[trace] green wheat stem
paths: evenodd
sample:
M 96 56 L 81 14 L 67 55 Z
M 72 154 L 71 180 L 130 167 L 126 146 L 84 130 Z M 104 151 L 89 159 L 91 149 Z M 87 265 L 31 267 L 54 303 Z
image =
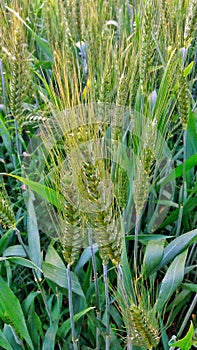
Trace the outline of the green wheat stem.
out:
M 34 279 L 39 289 L 45 306 L 50 322 L 51 325 L 53 323 L 51 313 L 49 309 L 46 297 L 45 292 L 40 282 L 39 281 L 39 277 L 36 270 L 32 270 L 34 277 Z M 31 260 L 29 254 L 29 253 L 22 239 L 20 232 L 21 231 L 16 228 L 15 227 L 15 232 L 17 236 L 19 242 L 23 248 L 28 258 Z
M 76 334 L 74 320 L 73 304 L 72 297 L 72 290 L 71 273 L 71 266 L 68 262 L 67 267 L 67 271 L 68 289 L 68 295 L 69 307 L 69 311 L 71 327 L 72 336 L 73 348 L 74 350 L 78 350 L 78 348 Z
M 180 231 L 182 222 L 183 212 L 183 204 L 181 203 L 180 205 L 178 218 L 177 223 L 176 232 L 176 236 L 177 238 L 180 234 Z
M 16 119 L 14 119 L 15 132 L 16 140 L 16 147 L 18 156 L 19 158 L 22 153 L 22 147 L 19 137 L 18 128 L 18 124 Z
M 180 233 L 181 226 L 183 214 L 183 210 L 184 204 L 187 198 L 187 190 L 186 173 L 186 162 L 187 158 L 186 151 L 187 133 L 187 129 L 186 129 L 183 134 L 183 187 L 182 198 L 182 202 L 180 206 L 178 221 L 177 227 L 176 230 L 176 237 L 178 237 Z
M 129 300 L 127 296 L 126 290 L 124 285 L 123 274 L 122 269 L 120 265 L 121 264 L 117 264 L 116 268 L 118 273 L 118 277 L 120 282 L 120 286 L 122 294 L 122 295 L 127 305 L 129 306 Z
M 187 324 L 190 317 L 197 303 L 197 292 L 189 308 L 189 310 L 188 310 L 182 323 L 179 331 L 177 335 L 178 339 L 180 337 L 184 329 Z
M 6 104 L 6 95 L 5 84 L 3 70 L 3 66 L 1 58 L 0 61 L 0 69 L 1 81 L 3 94 L 3 98 L 5 109 L 7 109 Z
M 138 257 L 138 240 L 140 225 L 140 221 L 141 213 L 140 215 L 136 215 L 135 232 L 134 249 L 134 264 L 135 272 L 137 275 L 137 271 Z
M 123 274 L 122 269 L 120 265 L 121 264 L 117 264 L 116 268 L 118 273 L 118 277 L 120 282 L 120 285 L 121 293 L 124 299 L 125 304 L 126 303 L 125 307 L 126 311 L 129 309 L 130 305 L 129 301 L 125 287 L 123 278 Z M 127 328 L 127 350 L 132 350 L 132 342 L 131 329 L 128 321 Z M 128 316 L 129 318 L 129 315 Z
M 105 288 L 105 296 L 106 314 L 106 339 L 105 350 L 109 350 L 110 348 L 110 305 L 109 292 L 107 276 L 107 265 L 105 264 L 103 264 L 103 277 Z
M 88 239 L 91 252 L 92 262 L 93 271 L 95 283 L 95 287 L 96 303 L 96 307 L 97 319 L 100 320 L 101 320 L 100 302 L 99 291 L 98 281 L 97 274 L 97 269 L 95 256 L 93 248 L 92 231 L 92 230 L 90 227 L 88 230 Z M 100 331 L 98 327 L 97 326 L 96 333 L 96 349 L 100 349 Z
M 133 348 L 132 340 L 131 331 L 130 325 L 126 326 L 128 327 L 127 332 L 127 350 L 132 350 Z M 128 316 L 129 318 L 129 315 Z
M 132 343 L 132 339 L 128 337 L 127 350 L 132 350 L 133 348 Z
M 187 191 L 186 174 L 186 164 L 187 156 L 186 152 L 187 142 L 187 128 L 184 132 L 183 137 L 183 144 L 184 148 L 183 155 L 183 203 L 185 203 L 187 196 Z

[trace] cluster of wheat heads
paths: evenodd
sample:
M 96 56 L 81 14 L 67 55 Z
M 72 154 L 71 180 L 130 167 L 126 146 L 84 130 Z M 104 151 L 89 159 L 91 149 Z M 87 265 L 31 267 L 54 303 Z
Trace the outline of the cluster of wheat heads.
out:
M 52 170 L 51 175 L 51 180 L 54 185 L 56 190 L 62 194 L 65 199 L 64 206 L 59 214 L 60 228 L 58 235 L 63 247 L 63 253 L 68 266 L 71 266 L 77 259 L 81 249 L 87 243 L 91 245 L 95 242 L 98 244 L 99 251 L 103 264 L 104 281 L 106 288 L 106 295 L 107 309 L 109 309 L 109 303 L 107 279 L 107 265 L 109 259 L 117 267 L 120 263 L 122 249 L 123 235 L 121 220 L 121 213 L 115 193 L 114 186 L 112 179 L 112 172 L 114 165 L 114 149 L 118 144 L 112 145 L 110 138 L 106 138 L 106 133 L 110 124 L 113 124 L 114 113 L 119 114 L 124 113 L 124 109 L 115 106 L 113 108 L 100 103 L 96 104 L 81 105 L 68 109 L 54 116 L 54 121 L 51 120 L 44 125 L 41 134 L 43 142 L 49 154 L 50 161 L 49 163 Z M 109 323 L 107 324 L 106 341 L 109 345 Z M 121 197 L 119 192 L 119 199 L 121 202 Z
M 100 253 L 104 266 L 110 258 L 117 266 L 120 261 L 122 235 L 119 222 L 120 212 L 117 193 L 121 194 L 124 203 L 126 194 L 121 192 L 121 187 L 125 181 L 125 174 L 118 177 L 118 185 L 111 183 L 111 164 L 97 159 L 102 157 L 95 148 L 94 142 L 86 150 L 89 140 L 101 138 L 103 130 L 98 128 L 93 116 L 95 112 L 91 110 L 92 102 L 113 103 L 117 105 L 125 104 L 136 108 L 145 115 L 145 122 L 140 138 L 144 141 L 137 153 L 134 179 L 133 198 L 136 207 L 137 217 L 139 218 L 149 193 L 155 165 L 160 159 L 159 151 L 155 149 L 162 146 L 157 144 L 158 128 L 164 138 L 168 137 L 170 118 L 175 108 L 176 100 L 172 98 L 176 90 L 176 82 L 179 77 L 178 73 L 180 41 L 184 43 L 184 37 L 179 23 L 176 23 L 176 3 L 149 1 L 136 5 L 137 13 L 131 5 L 125 9 L 123 4 L 119 4 L 119 13 L 117 23 L 107 22 L 108 16 L 113 13 L 113 6 L 109 12 L 108 3 L 103 3 L 102 9 L 95 1 L 87 10 L 85 2 L 79 1 L 76 6 L 64 6 L 62 21 L 67 23 L 67 29 L 65 43 L 70 43 L 71 51 L 53 42 L 55 63 L 54 70 L 57 91 L 50 82 L 54 101 L 51 107 L 55 123 L 64 135 L 63 146 L 65 150 L 63 159 L 58 150 L 61 164 L 66 154 L 66 165 L 69 170 L 65 178 L 69 178 L 69 187 L 74 193 L 69 195 L 74 198 L 76 220 L 83 216 L 83 225 L 88 228 L 85 232 L 93 232 L 94 238 L 98 244 Z M 121 25 L 123 16 L 128 14 L 132 17 L 132 13 L 140 15 L 140 23 L 130 23 L 129 29 Z M 71 240 L 76 248 L 79 237 L 79 252 L 81 248 L 81 237 L 76 233 L 76 241 Z M 62 121 L 58 113 L 65 108 L 71 112 L 66 112 Z M 63 189 L 65 195 L 71 192 L 64 182 Z M 122 136 L 116 131 L 114 136 L 119 142 Z M 183 20 L 186 21 L 187 7 L 183 12 Z M 137 319 L 137 311 L 132 309 L 133 317 Z M 84 241 L 88 241 L 85 233 Z M 59 239 L 63 242 L 62 234 Z M 105 194 L 106 184 L 108 192 Z M 146 316 L 141 316 L 144 321 Z M 87 20 L 89 25 L 87 30 Z
M 171 127 L 179 126 L 177 118 L 170 120 L 174 111 L 178 111 L 183 128 L 187 128 L 190 104 L 185 65 L 180 49 L 185 48 L 185 53 L 192 42 L 196 32 L 196 1 L 180 1 L 178 10 L 177 1 L 93 1 L 77 0 L 40 2 L 39 10 L 43 17 L 43 27 L 37 16 L 33 17 L 36 6 L 28 0 L 20 1 L 21 9 L 15 0 L 6 5 L 6 11 L 1 20 L 7 30 L 3 34 L 3 65 L 8 57 L 10 62 L 8 69 L 9 75 L 9 109 L 18 124 L 28 128 L 32 120 L 38 124 L 44 122 L 42 137 L 49 154 L 47 161 L 51 184 L 65 199 L 62 210 L 57 213 L 59 222 L 58 235 L 61 242 L 66 263 L 70 267 L 77 261 L 83 246 L 92 242 L 97 242 L 104 269 L 103 273 L 106 282 L 106 267 L 109 260 L 118 268 L 121 276 L 120 264 L 124 231 L 122 216 L 130 198 L 134 202 L 136 213 L 135 258 L 137 262 L 138 231 L 139 226 L 137 221 L 141 215 L 149 194 L 156 168 L 161 158 L 158 137 L 159 132 L 164 139 L 168 139 Z M 27 84 L 31 60 L 35 63 L 42 61 L 46 51 L 40 55 L 39 40 L 35 45 L 29 31 L 28 36 L 23 22 L 29 13 L 31 28 L 41 37 L 45 37 L 50 48 L 52 59 L 49 70 L 33 68 L 36 74 L 38 84 L 40 109 L 37 116 L 41 116 L 43 108 L 47 118 L 36 118 L 35 114 L 27 115 L 24 111 L 26 98 L 29 91 Z M 141 144 L 130 139 L 122 126 L 122 121 L 116 109 L 125 105 L 132 109 L 136 108 L 135 118 L 130 119 L 134 125 L 134 132 Z M 148 316 L 142 307 L 131 307 L 129 311 L 132 323 L 145 335 Z M 127 147 L 128 159 L 134 146 L 133 157 L 134 166 L 129 175 L 122 164 L 114 164 L 123 155 L 117 145 L 122 143 Z M 150 334 L 143 342 L 144 346 L 155 346 Z M 140 336 L 140 331 L 135 330 L 133 337 L 136 344 Z M 105 109 L 114 111 L 108 119 Z M 140 124 L 138 118 L 143 114 L 144 124 Z M 118 126 L 114 128 L 110 126 L 111 120 Z M 130 176 L 133 180 L 133 187 L 129 185 Z M 15 14 L 8 9 L 9 5 L 15 10 Z M 109 139 L 108 134 L 117 143 L 112 143 Z M 76 343 L 74 330 L 73 342 Z M 114 161 L 114 153 L 118 154 Z M 121 292 L 125 293 L 123 285 Z

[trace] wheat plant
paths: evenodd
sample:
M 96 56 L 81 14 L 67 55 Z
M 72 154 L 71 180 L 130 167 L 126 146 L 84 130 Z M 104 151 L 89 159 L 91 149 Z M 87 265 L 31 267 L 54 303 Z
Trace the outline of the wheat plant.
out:
M 4 174 L 0 195 L 0 280 L 0 347 L 7 349 L 95 349 L 126 349 L 170 349 L 175 344 L 173 336 L 189 339 L 187 350 L 195 343 L 194 330 L 188 326 L 190 319 L 196 329 L 195 307 L 196 303 L 196 212 L 196 65 L 196 2 L 192 0 L 89 1 L 37 0 L 3 0 L 0 5 L 0 40 L 0 172 Z

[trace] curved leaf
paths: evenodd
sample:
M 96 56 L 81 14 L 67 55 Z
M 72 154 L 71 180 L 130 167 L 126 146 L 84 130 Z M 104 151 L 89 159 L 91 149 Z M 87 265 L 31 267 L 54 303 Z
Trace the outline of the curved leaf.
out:
M 0 331 L 0 347 L 1 347 L 6 350 L 14 350 L 12 346 L 10 344 L 1 330 Z
M 164 249 L 164 244 L 165 240 L 163 239 L 161 240 L 152 240 L 148 242 L 145 253 L 143 265 L 143 270 L 145 275 L 147 276 L 153 271 L 156 266 L 158 266 L 162 258 Z
M 67 319 L 61 326 L 58 331 L 58 336 L 63 337 L 65 337 L 69 331 L 71 327 L 70 319 Z M 74 315 L 74 321 L 77 322 L 80 318 L 86 314 L 91 310 L 95 308 L 94 307 L 90 307 L 86 309 L 81 311 L 78 313 Z
M 164 250 L 163 258 L 162 259 L 160 263 L 154 271 L 156 271 L 167 264 L 171 261 L 180 253 L 184 250 L 191 244 L 195 241 L 197 240 L 197 229 L 195 229 L 180 236 L 175 239 L 170 243 L 167 246 Z
M 186 260 L 187 254 L 187 250 L 185 250 L 185 251 L 178 255 L 171 264 L 167 271 L 163 280 L 162 280 L 160 289 L 158 297 L 156 303 L 156 307 L 157 311 L 162 312 L 163 307 L 164 308 L 165 304 L 180 285 L 181 284 L 184 277 L 185 262 Z
M 195 154 L 193 155 L 183 163 L 176 167 L 169 175 L 162 179 L 157 183 L 157 185 L 161 185 L 163 186 L 169 182 L 183 175 L 184 170 L 187 171 L 191 169 L 192 168 L 197 165 L 197 154 Z
M 174 342 L 170 341 L 169 344 L 172 347 L 179 347 L 179 349 L 184 350 L 190 350 L 192 346 L 193 341 L 192 338 L 194 334 L 194 327 L 192 322 L 191 321 L 190 327 L 185 337 L 179 340 Z
M 30 268 L 37 270 L 41 273 L 42 273 L 42 271 L 36 264 L 29 260 L 22 257 L 0 257 L 0 261 L 5 261 L 7 260 L 16 264 L 24 266 Z
M 66 266 L 65 268 L 62 268 L 58 267 L 46 262 L 43 262 L 42 266 L 44 275 L 45 277 L 46 278 L 52 281 L 60 287 L 68 289 L 67 274 Z M 71 271 L 72 288 L 73 292 L 85 298 L 84 294 L 78 279 L 76 275 L 72 272 Z
M 4 173 L 0 173 L 0 175 L 10 176 L 16 179 L 17 179 L 28 186 L 39 195 L 43 198 L 45 199 L 57 208 L 61 210 L 63 205 L 64 207 L 64 202 L 65 202 L 64 198 L 61 194 L 46 186 L 42 184 L 16 175 Z

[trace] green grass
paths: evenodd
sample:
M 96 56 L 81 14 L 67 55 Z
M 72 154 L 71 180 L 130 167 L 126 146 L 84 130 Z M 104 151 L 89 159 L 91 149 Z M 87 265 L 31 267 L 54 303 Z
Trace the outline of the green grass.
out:
M 196 312 L 197 221 L 196 208 L 197 180 L 196 176 L 197 160 L 196 60 L 197 10 L 196 1 L 165 1 L 143 0 L 137 1 L 35 0 L 3 0 L 0 6 L 1 47 L 0 52 L 0 244 L 0 348 L 11 350 L 93 349 L 170 350 L 177 348 L 188 350 L 196 346 L 197 319 Z

